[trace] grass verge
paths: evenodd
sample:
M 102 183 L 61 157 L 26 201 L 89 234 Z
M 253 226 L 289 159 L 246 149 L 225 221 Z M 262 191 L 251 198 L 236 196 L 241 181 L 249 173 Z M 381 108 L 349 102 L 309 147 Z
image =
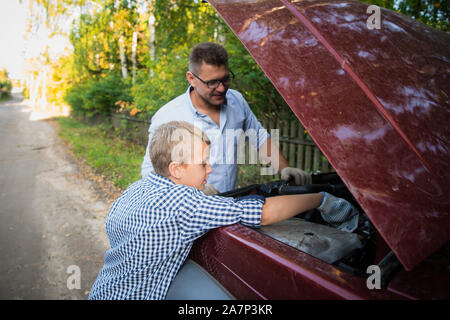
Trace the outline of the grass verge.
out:
M 95 169 L 96 172 L 102 175 L 120 189 L 123 190 L 131 184 L 141 178 L 140 171 L 143 158 L 145 151 L 145 147 L 136 144 L 119 138 L 112 133 L 108 131 L 106 125 L 92 126 L 71 118 L 61 118 L 55 118 L 59 126 L 58 133 L 61 139 L 68 143 L 72 151 L 77 158 L 84 159 L 87 165 Z

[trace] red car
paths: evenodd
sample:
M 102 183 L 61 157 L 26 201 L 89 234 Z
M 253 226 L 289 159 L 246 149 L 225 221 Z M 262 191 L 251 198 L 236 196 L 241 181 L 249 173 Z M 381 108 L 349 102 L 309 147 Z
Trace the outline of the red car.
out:
M 313 192 L 322 189 L 348 199 L 361 209 L 359 228 L 353 233 L 342 232 L 324 224 L 313 211 L 276 225 L 254 229 L 238 224 L 216 229 L 197 240 L 191 252 L 185 277 L 180 273 L 167 298 L 195 299 L 195 292 L 208 292 L 209 298 L 264 299 L 450 299 L 450 293 L 450 69 L 450 35 L 433 29 L 400 14 L 382 8 L 368 12 L 369 5 L 355 1 L 220 0 L 209 1 L 240 39 L 336 170 L 336 174 L 314 175 L 313 186 L 299 187 L 278 183 L 250 187 L 228 193 L 229 197 L 258 192 L 267 196 L 290 193 Z

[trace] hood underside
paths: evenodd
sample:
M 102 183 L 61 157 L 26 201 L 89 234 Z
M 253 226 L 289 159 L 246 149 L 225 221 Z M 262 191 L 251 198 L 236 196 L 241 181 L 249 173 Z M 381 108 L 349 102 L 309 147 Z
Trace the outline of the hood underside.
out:
M 241 41 L 274 85 L 340 176 L 390 247 L 408 271 L 450 239 L 450 78 L 450 35 L 433 29 L 400 14 L 380 8 L 380 29 L 370 29 L 368 25 L 372 13 L 366 13 L 369 5 L 354 1 L 220 0 L 210 2 Z

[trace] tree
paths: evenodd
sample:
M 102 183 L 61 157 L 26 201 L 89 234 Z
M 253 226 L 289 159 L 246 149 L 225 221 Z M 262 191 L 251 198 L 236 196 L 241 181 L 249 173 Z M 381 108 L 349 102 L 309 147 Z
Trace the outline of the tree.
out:
M 432 27 L 446 32 L 450 31 L 450 0 L 371 0 L 361 0 L 364 2 L 400 12 L 412 18 L 420 21 Z
M 206 41 L 220 42 L 228 50 L 230 57 L 230 67 L 237 76 L 232 86 L 242 92 L 247 100 L 253 107 L 258 116 L 269 115 L 273 117 L 284 117 L 281 111 L 289 110 L 284 101 L 241 43 L 211 6 L 198 0 L 30 0 L 30 35 L 35 30 L 40 22 L 45 21 L 54 34 L 64 34 L 69 37 L 73 48 L 70 57 L 56 62 L 42 57 L 34 61 L 40 61 L 42 70 L 47 70 L 48 75 L 57 75 L 54 82 L 45 80 L 46 87 L 43 91 L 54 94 L 59 100 L 64 94 L 56 93 L 58 86 L 62 90 L 77 86 L 77 94 L 89 87 L 86 83 L 95 87 L 95 83 L 103 83 L 103 90 L 110 90 L 111 86 L 105 84 L 117 81 L 101 82 L 108 77 L 122 77 L 123 86 L 128 100 L 127 105 L 131 109 L 141 111 L 139 115 L 148 118 L 165 103 L 185 90 L 188 84 L 185 77 L 189 51 L 196 43 Z M 367 3 L 373 4 L 400 12 L 434 27 L 449 32 L 449 0 L 363 0 Z M 74 19 L 70 30 L 64 29 L 62 21 Z M 66 76 L 48 69 L 64 68 Z M 37 73 L 33 79 L 43 78 Z M 101 112 L 115 109 L 108 107 Z
M 3 99 L 8 97 L 11 95 L 12 83 L 9 77 L 8 73 L 6 69 L 0 69 L 0 99 Z

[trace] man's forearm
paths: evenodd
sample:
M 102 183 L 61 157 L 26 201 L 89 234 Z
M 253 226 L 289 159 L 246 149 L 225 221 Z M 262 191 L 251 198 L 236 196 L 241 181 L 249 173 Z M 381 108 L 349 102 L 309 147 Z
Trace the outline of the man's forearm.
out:
M 301 213 L 315 208 L 319 206 L 324 195 L 316 193 L 314 194 L 288 195 L 267 198 L 262 210 L 261 225 L 267 225 L 282 221 L 295 216 Z

